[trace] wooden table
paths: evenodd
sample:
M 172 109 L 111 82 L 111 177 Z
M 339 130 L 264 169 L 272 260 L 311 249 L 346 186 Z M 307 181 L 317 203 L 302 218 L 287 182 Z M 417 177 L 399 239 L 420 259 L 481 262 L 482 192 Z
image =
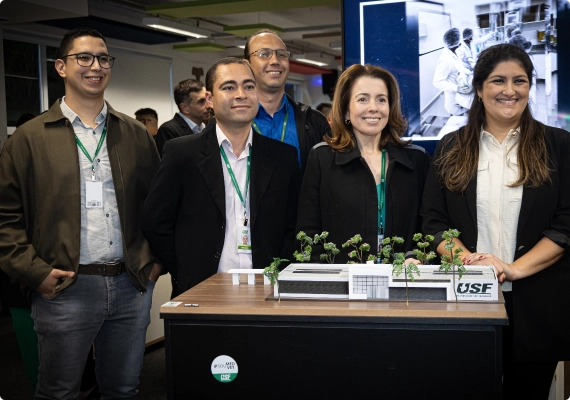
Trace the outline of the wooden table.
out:
M 273 287 L 262 285 L 261 276 L 255 285 L 232 285 L 231 275 L 217 274 L 176 298 L 183 303 L 176 307 L 160 307 L 165 324 L 168 399 L 210 398 L 291 399 L 347 399 L 366 398 L 399 399 L 501 399 L 501 327 L 508 323 L 503 301 L 490 303 L 409 302 L 362 301 L 272 300 Z M 237 362 L 238 374 L 233 381 L 224 383 L 214 379 L 211 368 L 213 361 L 220 355 L 230 356 Z M 198 304 L 198 307 L 184 307 L 184 304 Z

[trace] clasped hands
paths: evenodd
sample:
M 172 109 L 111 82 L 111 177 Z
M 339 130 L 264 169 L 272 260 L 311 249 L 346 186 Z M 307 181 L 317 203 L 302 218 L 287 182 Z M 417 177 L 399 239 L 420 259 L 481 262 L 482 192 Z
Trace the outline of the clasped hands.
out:
M 472 253 L 466 256 L 463 260 L 464 265 L 468 266 L 475 265 L 488 265 L 493 266 L 499 282 L 502 283 L 506 281 L 513 281 L 517 279 L 516 271 L 516 267 L 512 264 L 506 263 L 497 257 L 491 254 L 483 253 L 479 253 L 475 252 L 477 253 Z

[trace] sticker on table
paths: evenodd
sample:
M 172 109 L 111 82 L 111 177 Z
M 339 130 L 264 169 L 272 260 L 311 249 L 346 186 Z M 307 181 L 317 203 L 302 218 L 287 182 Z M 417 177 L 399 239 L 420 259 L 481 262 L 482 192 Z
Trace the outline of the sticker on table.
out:
M 169 301 L 162 305 L 164 307 L 176 307 L 181 304 L 183 303 L 181 302 L 175 302 Z
M 222 355 L 215 358 L 212 363 L 211 367 L 211 371 L 215 379 L 223 383 L 228 383 L 232 381 L 237 377 L 238 371 L 238 366 L 236 362 L 231 356 Z

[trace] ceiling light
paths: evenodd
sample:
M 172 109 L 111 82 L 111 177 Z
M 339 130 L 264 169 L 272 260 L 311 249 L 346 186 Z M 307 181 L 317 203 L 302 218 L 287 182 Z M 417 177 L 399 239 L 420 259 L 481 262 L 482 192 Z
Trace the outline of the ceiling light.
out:
M 234 41 L 234 46 L 241 49 L 245 49 L 246 42 L 247 41 L 242 39 L 238 39 Z
M 328 56 L 321 53 L 307 53 L 305 54 L 301 54 L 293 55 L 292 58 L 297 61 L 305 63 L 320 66 L 318 67 L 328 66 L 332 61 L 331 57 Z
M 342 50 L 342 42 L 340 41 L 334 41 L 336 42 L 331 42 L 329 43 L 329 47 L 333 50 Z
M 203 29 L 196 27 L 160 18 L 143 18 L 143 24 L 150 27 L 155 29 L 177 34 L 197 38 L 205 38 L 209 37 L 209 32 Z

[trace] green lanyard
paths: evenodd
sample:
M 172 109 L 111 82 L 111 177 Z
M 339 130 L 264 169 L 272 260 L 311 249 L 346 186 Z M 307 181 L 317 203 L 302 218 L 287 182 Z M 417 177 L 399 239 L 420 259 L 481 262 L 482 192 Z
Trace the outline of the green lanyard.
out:
M 287 110 L 285 115 L 283 125 L 282 127 L 281 142 L 284 142 L 286 130 L 287 125 L 288 121 L 289 108 L 287 105 Z M 258 126 L 255 121 L 252 121 L 252 125 L 256 132 L 262 135 L 264 135 L 263 134 Z
M 237 181 L 234 174 L 224 149 L 220 144 L 220 152 L 224 160 L 225 165 L 230 176 L 234 187 L 239 197 L 244 209 L 244 226 L 247 226 L 248 221 L 246 211 L 246 203 L 248 194 L 250 175 L 251 159 L 252 149 L 250 145 L 249 150 L 249 154 L 247 160 L 246 185 L 245 183 L 245 198 L 243 197 Z
M 76 134 L 75 136 L 75 140 L 77 144 L 87 158 L 92 164 L 92 181 L 95 181 L 95 172 L 94 161 L 99 153 L 100 150 L 105 139 L 107 130 L 106 126 L 105 126 L 102 133 L 95 152 L 92 158 Z
M 386 157 L 386 151 L 384 148 L 382 152 L 381 181 L 377 190 L 378 196 L 378 233 L 383 239 L 384 234 L 386 215 L 385 199 L 386 195 L 386 181 L 385 177 Z

